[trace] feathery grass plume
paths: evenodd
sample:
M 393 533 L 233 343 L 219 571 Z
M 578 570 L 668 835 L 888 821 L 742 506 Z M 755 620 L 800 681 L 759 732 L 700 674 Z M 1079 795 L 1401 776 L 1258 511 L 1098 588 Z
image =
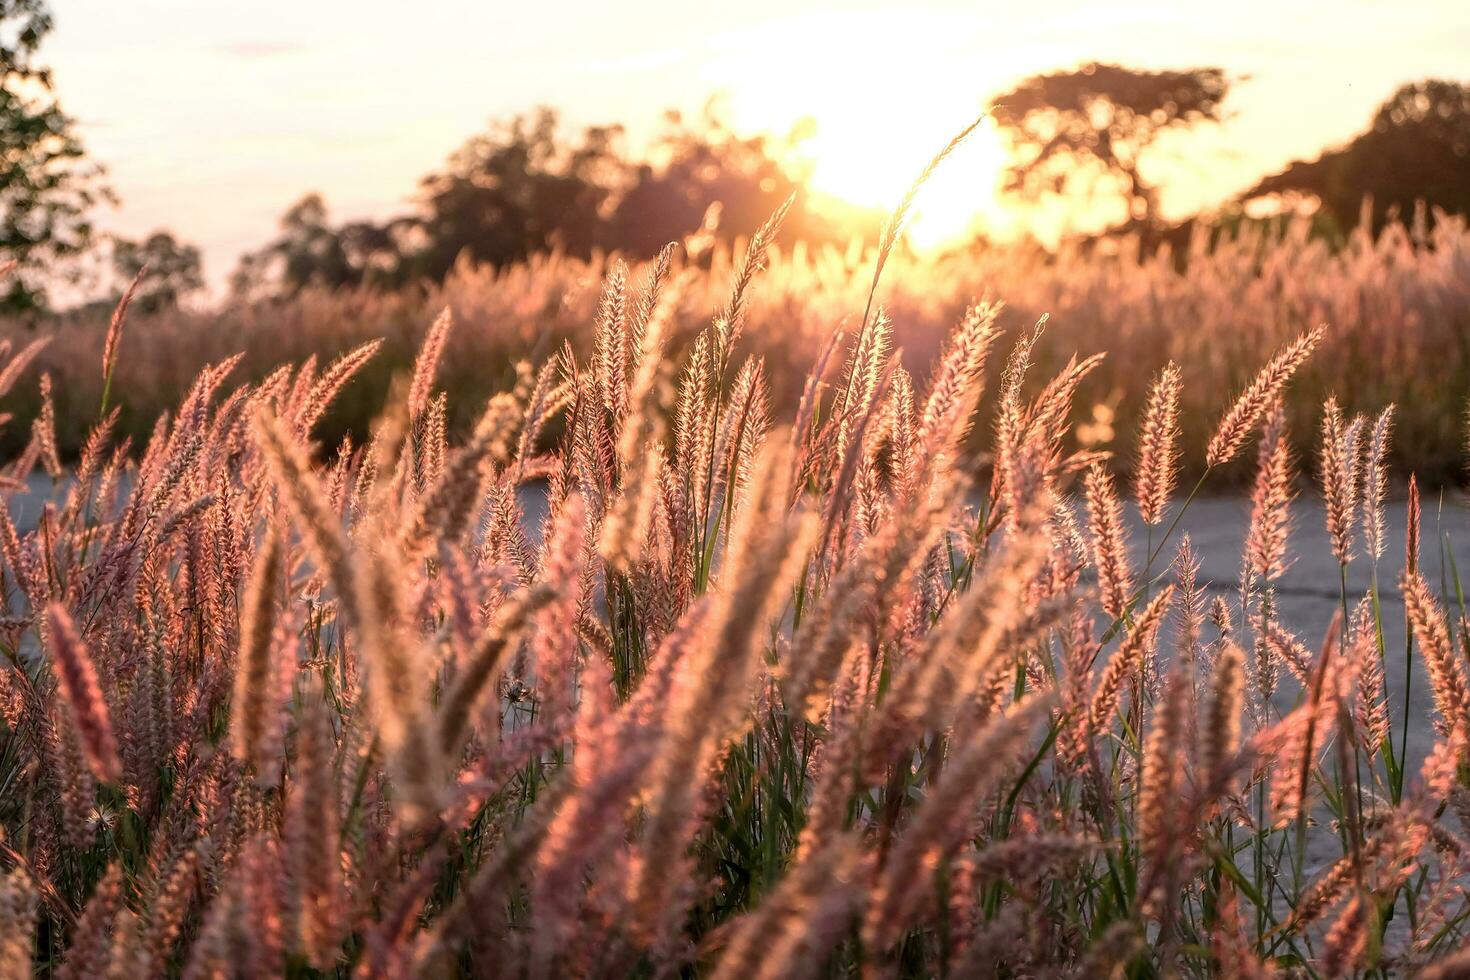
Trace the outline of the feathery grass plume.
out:
M 1421 500 L 1416 478 L 1412 473 L 1408 480 L 1406 519 L 1405 567 L 1407 571 L 1417 573 L 1419 569 L 1421 520 Z
M 1254 574 L 1267 581 L 1278 579 L 1286 570 L 1291 517 L 1291 503 L 1294 496 L 1293 485 L 1295 477 L 1291 449 L 1287 435 L 1284 409 L 1278 399 L 1267 412 L 1263 434 L 1259 444 L 1257 468 L 1251 496 L 1251 513 L 1247 535 L 1246 557 L 1248 566 Z
M 1206 461 L 1210 467 L 1222 465 L 1236 457 L 1257 424 L 1294 374 L 1320 343 L 1326 328 L 1318 327 L 1301 336 L 1282 350 L 1260 371 L 1223 416 L 1207 446 Z
M 276 601 L 281 589 L 284 575 L 282 549 L 279 531 L 272 527 L 267 532 L 251 573 L 241 608 L 239 649 L 236 657 L 234 698 L 231 710 L 231 751 L 236 759 L 252 764 L 256 780 L 264 787 L 276 783 L 280 749 L 278 680 L 280 667 L 274 662 L 274 635 L 276 624 Z
M 424 491 L 404 529 L 400 542 L 404 557 L 412 562 L 418 560 L 426 548 L 437 542 L 454 542 L 459 540 L 477 503 L 483 495 L 486 466 L 503 461 L 521 411 L 516 399 L 508 393 L 500 393 L 490 399 L 470 438 Z
M 1105 354 L 1094 354 L 1079 360 L 1074 354 L 1065 366 L 1038 394 L 1026 414 L 1025 427 L 1028 431 L 1036 433 L 1055 451 L 1068 430 L 1073 399 L 1082 381 L 1105 361 Z
M 1334 556 L 1341 565 L 1352 559 L 1353 518 L 1356 508 L 1358 456 L 1357 450 L 1356 425 L 1346 427 L 1335 396 L 1327 399 L 1324 409 L 1320 466 L 1326 515 L 1326 524 Z
M 1448 955 L 1429 962 L 1416 972 L 1416 980 L 1461 980 L 1470 974 L 1470 948 L 1452 952 Z
M 102 782 L 117 783 L 123 774 L 108 709 L 91 656 L 64 606 L 54 601 L 45 610 L 45 633 L 46 647 L 60 691 L 67 706 L 83 753 L 89 768 Z
M 670 284 L 674 258 L 679 249 L 678 243 L 670 242 L 661 248 L 650 265 L 628 321 L 628 333 L 634 352 L 646 349 L 648 345 L 645 336 L 660 305 L 667 301 L 663 291 L 666 285 Z M 672 281 L 674 291 L 667 299 L 670 306 L 676 305 L 681 294 L 681 279 L 675 277 Z
M 305 452 L 292 434 L 268 408 L 260 407 L 254 414 L 252 421 L 255 438 L 269 464 L 277 484 L 308 543 L 319 566 L 332 580 L 338 591 L 338 599 L 350 621 L 356 622 L 360 613 L 355 607 L 356 594 L 348 585 L 354 580 L 354 572 L 348 560 L 348 545 L 339 515 L 333 510 Z
M 450 758 L 457 753 L 473 720 L 473 714 L 488 687 L 498 676 L 534 613 L 557 597 L 551 589 L 538 585 L 521 591 L 500 604 L 492 621 L 481 633 L 462 664 L 452 684 L 441 696 L 437 720 L 437 741 L 440 751 Z M 571 521 L 564 503 L 562 520 Z
M 1126 615 L 1132 588 L 1132 573 L 1129 566 L 1122 508 L 1110 473 L 1100 464 L 1093 464 L 1086 473 L 1085 488 L 1092 542 L 1093 560 L 1096 567 L 1103 608 L 1113 620 L 1122 620 Z
M 864 870 L 865 858 L 854 836 L 847 834 L 838 837 L 788 872 L 756 909 L 732 923 L 730 938 L 711 975 L 714 980 L 779 980 L 783 978 L 813 975 L 826 959 L 831 947 L 849 927 L 852 912 L 861 902 L 861 894 L 854 879 Z
M 1182 386 L 1180 368 L 1171 360 L 1163 369 L 1150 390 L 1139 439 L 1138 463 L 1135 475 L 1135 493 L 1141 516 L 1145 523 L 1155 525 L 1162 523 L 1170 499 L 1176 487 L 1178 472 L 1179 400 Z
M 420 419 L 428 405 L 439 367 L 451 328 L 453 319 L 450 307 L 446 305 L 433 322 L 425 335 L 415 362 L 408 391 L 407 406 L 409 419 L 415 423 Z
M 846 397 L 831 409 L 841 420 L 837 449 L 841 452 L 848 447 L 857 421 L 870 411 L 877 397 L 880 379 L 892 353 L 892 320 L 880 305 L 874 315 L 870 328 L 855 341 L 846 368 L 844 390 Z
M 98 828 L 94 819 L 96 812 L 97 778 L 88 766 L 79 735 L 64 704 L 53 704 L 47 715 L 51 733 L 44 744 L 44 760 L 54 774 L 59 790 L 60 811 L 58 823 L 67 845 L 78 850 L 86 849 L 95 842 Z
M 796 196 L 794 191 L 754 233 L 747 244 L 743 260 L 731 285 L 727 303 L 714 320 L 716 367 L 716 378 L 723 377 L 730 360 L 732 350 L 743 330 L 747 306 L 747 292 L 757 273 L 765 267 L 768 252 Z
M 931 160 L 909 188 L 885 225 L 880 235 L 873 275 L 868 291 L 866 304 L 858 332 L 857 345 L 861 346 L 867 332 L 875 298 L 882 274 L 904 228 L 906 221 L 919 192 L 943 162 L 968 139 L 986 117 L 983 113 L 953 137 Z M 850 381 L 845 387 L 841 402 L 845 404 L 850 401 Z
M 403 621 L 402 592 L 396 573 L 401 561 L 389 542 L 382 543 L 379 553 L 355 562 L 351 607 L 356 613 L 358 651 L 367 674 L 367 694 L 375 733 L 388 756 L 395 780 L 395 802 L 402 807 L 405 818 L 411 821 L 429 814 L 440 804 L 442 767 L 447 761 L 434 743 L 429 718 L 429 664 L 425 655 L 425 644 L 408 635 Z
M 103 381 L 103 389 L 99 414 L 105 415 L 117 360 L 117 354 L 127 316 L 128 310 L 137 290 L 148 270 L 148 266 L 145 262 L 123 293 L 111 316 L 104 343 L 101 370 Z
M 762 358 L 750 358 L 743 364 L 732 386 L 726 412 L 726 430 L 719 441 L 724 451 L 718 462 L 724 475 L 717 483 L 724 488 L 726 512 L 732 514 L 744 506 L 747 500 L 752 467 L 770 428 L 769 399 Z
M 604 283 L 594 341 L 595 353 L 594 374 L 604 407 L 615 424 L 620 424 L 628 412 L 629 366 L 630 355 L 627 322 L 627 265 L 619 259 L 614 261 Z
M 1270 653 L 1276 661 L 1285 666 L 1298 682 L 1304 685 L 1308 684 L 1311 664 L 1313 657 L 1311 651 L 1296 637 L 1283 628 L 1279 623 L 1273 620 L 1266 623 L 1262 631 L 1264 641 Z
M 915 467 L 931 469 L 940 467 L 962 446 L 984 387 L 985 368 L 991 351 L 1001 332 L 996 322 L 1004 304 L 989 302 L 982 302 L 968 307 L 935 369 L 918 427 L 914 463 Z
M 1165 920 L 1166 927 L 1173 908 L 1172 890 L 1179 871 L 1176 864 L 1185 836 L 1193 829 L 1178 826 L 1172 819 L 1183 783 L 1182 761 L 1185 752 L 1186 722 L 1192 678 L 1181 668 L 1170 673 L 1144 745 L 1137 808 L 1137 841 L 1146 871 L 1145 884 L 1140 884 L 1140 895 L 1153 914 Z
M 1456 756 L 1463 763 L 1470 758 L 1470 685 L 1463 662 L 1456 652 L 1438 602 L 1421 574 L 1409 567 L 1400 581 L 1406 612 L 1430 681 L 1436 709 L 1449 732 Z
M 1378 650 L 1376 626 L 1371 600 L 1365 597 L 1358 605 L 1353 615 L 1349 656 L 1356 666 L 1358 682 L 1354 721 L 1359 731 L 1363 747 L 1371 759 L 1381 750 L 1390 748 L 1390 731 L 1389 702 L 1385 679 L 1385 659 Z
M 659 298 L 657 279 L 646 290 L 653 295 L 651 308 L 637 313 L 639 320 L 637 358 L 632 385 L 627 394 L 617 448 L 621 484 L 619 497 L 603 523 L 600 550 L 613 567 L 622 569 L 638 560 L 649 529 L 663 456 L 662 448 L 668 404 L 668 365 L 664 356 L 664 338 L 673 308 L 678 304 L 678 288 L 672 289 L 667 297 Z
M 41 463 L 46 473 L 54 479 L 60 479 L 63 474 L 56 438 L 56 420 L 55 407 L 52 394 L 52 380 L 49 372 L 43 372 L 40 377 L 41 408 L 32 424 L 33 440 L 38 450 Z
M 1292 912 L 1291 923 L 1294 928 L 1300 928 L 1315 922 L 1328 912 L 1350 889 L 1361 871 L 1362 858 L 1349 853 L 1336 862 L 1314 880 L 1303 893 Z
M 155 871 L 155 886 L 149 898 L 149 918 L 142 940 L 151 962 L 159 972 L 163 971 L 192 911 L 201 886 L 201 852 L 196 846 L 186 846 L 171 865 Z
M 1354 895 L 1325 936 L 1321 960 L 1323 976 L 1337 977 L 1350 975 L 1363 956 L 1368 946 L 1371 909 L 1360 895 Z
M 16 867 L 0 876 L 0 921 L 6 924 L 0 931 L 0 980 L 27 980 L 31 977 L 38 916 L 38 898 L 35 884 L 27 870 L 21 867 Z
M 982 113 L 952 138 L 930 161 L 909 188 L 885 225 L 879 239 L 877 260 L 870 294 L 875 291 L 885 264 L 904 229 L 908 216 L 919 193 L 943 162 L 960 147 L 987 117 L 988 113 Z
M 1054 704 L 1052 697 L 1035 694 L 971 733 L 958 733 L 941 778 L 915 812 L 881 868 L 863 926 L 864 939 L 876 950 L 887 950 L 909 925 L 924 893 L 930 889 L 933 870 L 962 843 L 970 828 L 975 805 L 999 783 L 1024 747 L 1029 735 Z
M 1271 789 L 1271 808 L 1278 829 L 1296 821 L 1299 835 L 1311 810 L 1312 777 L 1321 747 L 1329 744 L 1338 718 L 1336 689 L 1341 672 L 1339 662 L 1340 616 L 1338 612 L 1327 633 L 1317 663 L 1304 666 L 1301 681 L 1307 692 L 1306 699 L 1290 712 L 1278 726 L 1258 732 L 1255 740 L 1261 757 L 1275 756 Z
M 1210 942 L 1215 974 L 1220 980 L 1268 980 L 1275 975 L 1275 969 L 1260 963 L 1253 944 L 1247 937 L 1241 923 L 1237 890 L 1230 881 L 1221 881 L 1218 907 L 1218 921 L 1210 931 Z
M 1200 559 L 1190 535 L 1186 534 L 1181 538 L 1172 566 L 1172 572 L 1178 584 L 1181 601 L 1176 633 L 1177 669 L 1195 672 L 1200 668 L 1198 661 L 1201 649 L 1200 641 L 1207 615 L 1205 589 L 1199 582 Z M 1151 694 L 1156 700 L 1161 692 L 1158 665 L 1154 662 L 1149 664 L 1146 676 Z
M 815 524 L 808 513 L 788 509 L 789 440 L 784 433 L 767 441 L 753 469 L 749 501 L 734 518 L 725 565 L 721 572 L 717 605 L 709 627 L 709 640 L 685 662 L 669 708 L 669 725 L 655 770 L 651 809 L 644 828 L 642 861 L 633 888 L 635 914 L 645 919 L 662 908 L 668 882 L 665 857 L 682 854 L 687 843 L 688 821 L 694 809 L 694 782 L 738 722 L 756 664 L 756 641 L 762 637 L 768 620 L 786 596 L 812 541 Z
M 1021 386 L 1031 363 L 1032 351 L 1044 331 L 1047 321 L 1043 315 L 1032 330 L 1018 337 L 1001 375 L 993 443 L 996 463 L 993 469 L 990 495 L 992 507 L 1002 509 L 1008 523 L 1028 505 L 1028 491 L 1044 482 L 1045 465 L 1041 458 L 1043 450 L 1037 445 L 1038 435 L 1026 430 Z
M 333 763 L 337 748 L 323 686 L 315 677 L 303 687 L 289 792 L 285 801 L 282 834 L 287 857 L 286 868 L 295 919 L 296 946 L 317 969 L 330 969 L 345 925 L 342 888 L 341 849 L 338 788 Z
M 105 975 L 113 950 L 111 939 L 117 914 L 123 903 L 123 869 L 121 863 L 113 863 L 95 887 L 69 938 L 67 950 L 60 968 L 54 973 L 58 980 L 84 980 Z
M 1144 663 L 1157 639 L 1158 629 L 1172 601 L 1175 589 L 1173 585 L 1166 585 L 1149 603 L 1136 619 L 1103 670 L 1089 705 L 1087 714 L 1094 737 L 1108 730 L 1118 706 L 1126 680 L 1142 671 Z
M 380 338 L 360 344 L 336 358 L 315 382 L 293 418 L 297 431 L 304 435 L 309 435 L 344 387 L 379 351 L 383 343 Z
M 1226 642 L 1215 661 L 1210 696 L 1203 725 L 1200 732 L 1199 753 L 1199 769 L 1208 785 L 1217 785 L 1225 772 L 1227 764 L 1239 749 L 1241 732 L 1241 714 L 1244 685 L 1244 653 L 1235 643 Z
M 1384 531 L 1384 501 L 1386 496 L 1388 479 L 1388 451 L 1395 405 L 1391 404 L 1382 410 L 1374 422 L 1366 456 L 1362 481 L 1363 523 L 1366 545 L 1370 557 L 1375 560 L 1381 558 L 1385 548 Z
M 7 395 L 24 371 L 51 342 L 53 338 L 49 336 L 34 338 L 15 355 L 8 360 L 0 371 L 0 396 Z

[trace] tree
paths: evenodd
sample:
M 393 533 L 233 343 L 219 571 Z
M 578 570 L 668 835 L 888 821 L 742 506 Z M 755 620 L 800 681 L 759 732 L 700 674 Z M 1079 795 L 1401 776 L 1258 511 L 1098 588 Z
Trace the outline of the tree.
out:
M 1377 229 L 1395 213 L 1406 217 L 1418 202 L 1455 214 L 1470 215 L 1470 85 L 1438 80 L 1427 80 L 1402 86 L 1375 113 L 1368 129 L 1345 146 L 1322 153 L 1315 161 L 1296 161 L 1279 173 L 1265 178 L 1242 196 L 1247 201 L 1275 195 L 1286 197 L 1301 195 L 1315 198 L 1340 227 L 1347 227 L 1356 219 L 1365 199 L 1372 199 L 1371 222 Z
M 1016 158 L 1006 174 L 1006 189 L 1030 201 L 1050 195 L 1072 195 L 1093 190 L 1099 179 L 1120 189 L 1126 213 L 1124 228 L 1153 228 L 1159 221 L 1157 190 L 1144 173 L 1144 156 L 1161 134 L 1223 119 L 1222 105 L 1232 84 L 1221 68 L 1205 68 L 1154 72 L 1092 62 L 1072 71 L 1032 76 L 994 98 L 996 121 L 1012 144 Z
M 606 244 L 635 255 L 650 256 L 669 241 L 681 239 L 697 231 L 711 205 L 720 205 L 719 231 L 726 237 L 749 236 L 801 185 L 804 175 L 784 162 L 799 138 L 796 134 L 783 140 L 763 136 L 741 137 L 727 126 L 712 103 L 697 122 L 690 124 L 678 112 L 665 113 L 666 126 L 651 152 L 653 161 L 636 166 L 632 182 L 619 198 L 606 226 Z M 799 199 L 783 226 L 789 238 L 814 242 L 841 238 L 842 228 L 805 208 Z
M 411 216 L 399 217 L 382 224 L 359 220 L 333 228 L 324 198 L 314 191 L 293 204 L 280 219 L 281 236 L 257 251 L 243 255 L 232 277 L 232 289 L 240 298 L 257 299 L 293 295 L 304 288 L 333 289 L 362 286 L 393 288 L 407 284 L 411 278 L 410 256 L 422 250 L 421 219 Z
M 544 108 L 529 116 L 518 116 L 470 139 L 450 157 L 444 169 L 422 179 L 421 210 L 383 223 L 357 222 L 334 228 L 320 195 L 307 195 L 282 217 L 280 238 L 243 258 L 234 278 L 236 294 L 257 298 L 291 294 L 304 287 L 372 286 L 394 288 L 417 282 L 442 280 L 461 257 L 496 268 L 553 250 L 584 259 L 599 251 L 618 251 L 638 259 L 652 256 L 665 244 L 701 231 L 706 214 L 717 204 L 720 218 L 712 233 L 727 238 L 752 234 L 801 181 L 782 159 L 790 141 L 738 137 L 710 110 L 693 126 L 672 112 L 646 163 L 631 161 L 623 151 L 619 126 L 589 126 L 573 141 L 559 135 L 556 113 Z M 834 240 L 877 223 L 873 215 L 859 212 L 846 224 L 810 212 L 798 201 L 784 224 L 794 237 L 814 241 Z
M 0 296 L 0 310 L 14 312 L 44 308 L 46 296 L 36 271 L 44 267 L 55 277 L 55 261 L 79 254 L 91 244 L 93 231 L 88 215 L 94 203 L 112 196 L 100 182 L 101 168 L 88 163 L 72 119 L 63 113 L 53 97 L 51 73 L 36 62 L 37 50 L 53 23 L 42 0 L 0 0 L 0 257 L 13 259 L 20 263 L 20 275 L 12 278 L 8 291 Z
M 577 145 L 562 145 L 557 136 L 557 114 L 543 107 L 529 117 L 519 116 L 469 140 L 451 156 L 445 170 L 422 179 L 424 214 L 419 224 L 424 247 L 409 259 L 416 275 L 441 279 L 461 255 L 497 267 L 555 248 L 583 258 L 598 246 L 604 209 L 626 178 L 626 165 L 617 148 L 621 127 L 588 127 Z
M 204 287 L 201 258 L 198 247 L 177 241 L 168 231 L 156 231 L 140 243 L 118 238 L 113 239 L 112 263 L 120 284 L 124 288 L 138 278 L 138 286 L 132 302 L 133 307 L 148 312 L 176 306 L 183 297 Z

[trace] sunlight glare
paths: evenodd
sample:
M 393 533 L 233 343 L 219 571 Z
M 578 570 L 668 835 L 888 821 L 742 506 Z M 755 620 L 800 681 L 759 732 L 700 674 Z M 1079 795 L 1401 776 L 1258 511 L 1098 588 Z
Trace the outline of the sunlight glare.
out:
M 938 150 L 986 108 L 975 97 L 993 86 L 962 59 L 934 57 L 934 37 L 946 37 L 946 24 L 878 14 L 852 16 L 837 24 L 795 19 L 778 30 L 730 37 L 731 58 L 711 64 L 711 81 L 725 91 L 736 128 L 780 134 L 808 124 L 813 133 L 800 144 L 799 156 L 811 165 L 810 190 L 859 206 L 887 211 L 895 207 Z M 978 231 L 1003 237 L 1014 219 L 997 201 L 1006 154 L 993 122 L 988 118 L 940 168 L 917 197 L 908 226 L 909 241 L 922 252 L 955 243 Z M 773 63 L 798 66 L 793 71 L 776 75 L 750 72 L 744 50 L 758 46 Z M 921 30 L 928 43 L 906 35 Z M 810 44 L 812 36 L 822 36 L 823 44 Z
M 803 148 L 812 160 L 811 188 L 860 206 L 891 209 L 899 202 L 937 150 L 960 128 L 947 120 L 911 119 L 893 132 L 893 146 L 875 146 L 860 118 L 846 118 L 835 110 L 816 119 L 817 133 Z M 995 198 L 1006 155 L 993 123 L 988 119 L 938 169 L 919 192 L 907 230 L 911 242 L 920 250 L 931 250 L 961 240 L 981 229 L 992 230 L 1005 219 Z

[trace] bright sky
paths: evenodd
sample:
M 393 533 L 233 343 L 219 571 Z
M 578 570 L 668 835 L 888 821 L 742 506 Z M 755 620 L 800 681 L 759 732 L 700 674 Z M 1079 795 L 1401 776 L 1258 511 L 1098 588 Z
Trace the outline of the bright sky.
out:
M 784 130 L 804 115 L 816 120 L 815 184 L 866 204 L 892 204 L 932 152 L 988 104 L 987 97 L 1021 76 L 1094 59 L 1155 68 L 1215 65 L 1250 78 L 1229 99 L 1237 117 L 1193 146 L 1198 158 L 1166 188 L 1165 204 L 1177 212 L 1212 203 L 1289 161 L 1351 137 L 1399 83 L 1428 76 L 1470 79 L 1470 2 L 1459 0 L 1243 0 L 1205 5 L 1176 0 L 1053 2 L 748 0 L 735 4 L 664 0 L 530 2 L 307 0 L 222 3 L 185 0 L 52 0 L 57 27 L 44 48 L 64 108 L 78 119 L 91 152 L 108 166 L 123 206 L 103 217 L 104 228 L 133 236 L 163 227 L 203 246 L 209 279 L 225 279 L 240 252 L 270 239 L 281 211 L 308 190 L 321 190 L 337 219 L 384 216 L 407 207 L 418 179 L 488 121 L 544 103 L 560 108 L 571 124 L 624 121 L 637 141 L 649 134 L 664 107 L 694 110 L 715 91 L 725 91 L 736 128 Z M 934 238 L 965 229 L 980 214 L 996 222 L 991 194 L 998 154 L 984 135 L 926 199 L 919 229 Z

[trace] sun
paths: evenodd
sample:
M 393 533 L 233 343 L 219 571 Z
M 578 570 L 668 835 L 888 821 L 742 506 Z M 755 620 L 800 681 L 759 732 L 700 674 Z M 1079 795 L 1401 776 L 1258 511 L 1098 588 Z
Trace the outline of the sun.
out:
M 784 134 L 798 129 L 811 133 L 799 143 L 798 155 L 809 169 L 809 189 L 858 206 L 888 210 L 896 206 L 937 151 L 986 109 L 982 95 L 997 84 L 966 50 L 935 56 L 957 29 L 947 21 L 871 13 L 840 18 L 795 18 L 780 25 L 729 38 L 729 57 L 711 59 L 707 79 L 721 91 L 736 129 Z M 1014 219 L 997 199 L 1008 153 L 993 121 L 987 118 L 924 185 L 907 228 L 910 242 L 922 251 L 965 239 L 978 230 L 1005 235 Z M 781 72 L 751 72 L 751 50 L 759 50 L 765 63 L 787 66 Z
M 891 209 L 900 201 L 935 154 L 968 120 L 955 121 L 951 118 L 907 119 L 892 127 L 878 146 L 862 118 L 833 109 L 814 119 L 815 135 L 802 148 L 811 165 L 810 188 L 859 206 Z M 979 230 L 992 230 L 1007 218 L 996 199 L 1007 156 L 993 122 L 988 117 L 952 155 L 943 162 L 919 191 L 906 231 L 912 244 L 920 250 L 933 250 L 969 237 Z

